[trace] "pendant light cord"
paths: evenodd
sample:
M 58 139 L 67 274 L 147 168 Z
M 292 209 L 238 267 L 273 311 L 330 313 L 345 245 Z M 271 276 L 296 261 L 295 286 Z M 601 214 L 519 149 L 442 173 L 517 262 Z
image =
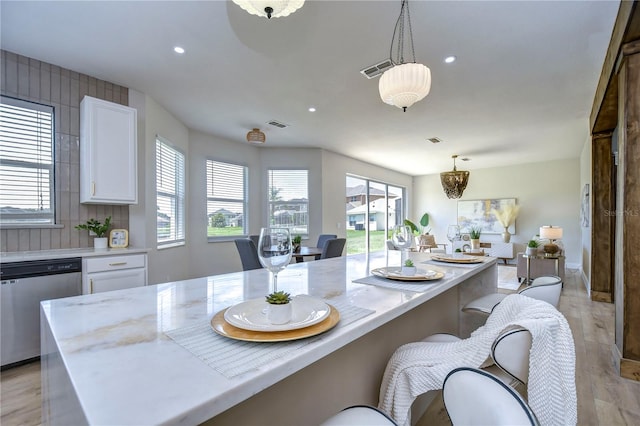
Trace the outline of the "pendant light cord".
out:
M 400 14 L 396 22 L 393 33 L 389 56 L 391 61 L 395 65 L 405 64 L 404 55 L 404 44 L 405 22 L 405 15 L 406 17 L 406 22 L 409 32 L 409 42 L 413 59 L 412 63 L 416 63 L 411 23 L 408 0 L 402 0 L 401 9 Z M 398 36 L 397 45 L 397 51 L 396 60 L 394 61 L 393 51 L 394 43 L 396 39 L 396 35 Z

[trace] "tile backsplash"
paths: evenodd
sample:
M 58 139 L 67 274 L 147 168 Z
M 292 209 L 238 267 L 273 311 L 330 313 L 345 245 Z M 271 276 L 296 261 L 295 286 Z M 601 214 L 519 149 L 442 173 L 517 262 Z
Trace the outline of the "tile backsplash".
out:
M 56 227 L 38 228 L 16 228 L 0 229 L 0 252 L 26 251 L 92 247 L 94 238 L 88 236 L 88 232 L 76 230 L 75 225 L 86 222 L 90 217 L 102 220 L 111 215 L 113 227 L 129 229 L 129 207 L 125 205 L 92 205 L 80 204 L 79 189 L 80 162 L 79 149 L 80 123 L 80 101 L 86 95 L 124 105 L 128 105 L 128 88 L 4 50 L 0 50 L 0 74 L 2 74 L 0 91 L 3 95 L 53 106 L 55 110 L 55 195 Z

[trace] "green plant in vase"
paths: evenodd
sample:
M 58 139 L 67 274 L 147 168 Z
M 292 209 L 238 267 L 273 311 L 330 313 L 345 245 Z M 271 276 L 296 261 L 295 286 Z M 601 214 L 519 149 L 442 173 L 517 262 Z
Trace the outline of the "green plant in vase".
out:
M 299 252 L 300 250 L 301 243 L 302 239 L 301 235 L 297 235 L 292 238 L 292 242 L 294 250 L 294 252 Z
M 530 256 L 532 255 L 536 255 L 540 244 L 537 240 L 531 239 L 527 244 L 526 254 Z
M 471 226 L 469 234 L 471 242 L 471 249 L 474 250 L 479 250 L 480 248 L 480 237 L 482 232 L 482 228 L 478 226 Z
M 266 302 L 268 303 L 267 314 L 267 318 L 271 324 L 285 324 L 291 320 L 292 316 L 292 304 L 290 303 L 292 300 L 290 294 L 283 291 L 276 291 L 266 296 Z
M 290 303 L 292 299 L 291 300 L 290 294 L 283 291 L 276 291 L 266 296 L 266 302 L 270 304 L 279 305 L 286 304 Z
M 89 219 L 86 223 L 75 226 L 75 229 L 82 230 L 86 230 L 95 233 L 96 237 L 94 240 L 94 248 L 99 249 L 107 249 L 107 233 L 111 225 L 111 215 L 105 219 L 104 223 L 98 220 L 93 218 Z
M 415 267 L 413 262 L 411 259 L 407 259 L 404 263 L 404 264 L 401 268 L 401 273 L 402 275 L 411 276 L 415 275 L 416 271 L 416 267 Z

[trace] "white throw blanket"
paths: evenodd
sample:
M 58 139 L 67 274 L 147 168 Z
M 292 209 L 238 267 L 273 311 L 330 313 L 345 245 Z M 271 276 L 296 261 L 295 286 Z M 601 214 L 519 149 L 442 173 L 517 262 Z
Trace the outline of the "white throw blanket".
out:
M 520 326 L 530 331 L 532 335 L 532 346 L 530 354 L 530 368 L 528 384 L 528 403 L 542 425 L 575 425 L 577 421 L 577 402 L 575 382 L 575 348 L 570 328 L 564 316 L 550 304 L 517 294 L 508 296 L 495 308 L 484 326 L 477 329 L 468 339 L 447 343 L 416 342 L 404 345 L 397 349 L 388 363 L 384 374 L 380 392 L 379 408 L 390 414 L 401 425 L 410 425 L 410 407 L 417 396 L 431 390 L 441 389 L 446 375 L 455 368 L 465 366 L 479 368 L 490 354 L 492 344 L 499 334 L 506 330 Z

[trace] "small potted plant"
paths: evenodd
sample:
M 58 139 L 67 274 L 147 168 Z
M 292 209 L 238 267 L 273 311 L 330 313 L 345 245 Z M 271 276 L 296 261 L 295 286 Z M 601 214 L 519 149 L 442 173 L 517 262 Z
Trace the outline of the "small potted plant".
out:
M 481 231 L 482 231 L 481 227 L 475 226 L 471 226 L 469 234 L 471 242 L 471 249 L 474 250 L 479 250 L 480 248 L 480 241 Z
M 283 291 L 276 291 L 266 296 L 266 302 L 268 303 L 267 312 L 267 319 L 273 324 L 285 324 L 291 320 L 292 314 L 292 307 L 290 294 Z
M 296 253 L 300 252 L 300 250 L 302 237 L 299 235 L 297 235 L 293 237 L 292 242 L 295 254 Z
M 94 249 L 106 249 L 108 240 L 107 235 L 106 235 L 111 225 L 111 215 L 105 219 L 104 223 L 103 223 L 96 219 L 91 218 L 84 224 L 80 224 L 74 227 L 79 230 L 86 230 L 90 232 L 95 234 L 94 243 Z
M 415 267 L 413 262 L 411 259 L 407 259 L 404 263 L 404 264 L 401 268 L 401 274 L 407 276 L 412 276 L 416 274 L 416 267 Z
M 526 255 L 531 256 L 533 256 L 537 254 L 538 249 L 539 245 L 538 241 L 532 239 L 528 242 L 526 250 Z

